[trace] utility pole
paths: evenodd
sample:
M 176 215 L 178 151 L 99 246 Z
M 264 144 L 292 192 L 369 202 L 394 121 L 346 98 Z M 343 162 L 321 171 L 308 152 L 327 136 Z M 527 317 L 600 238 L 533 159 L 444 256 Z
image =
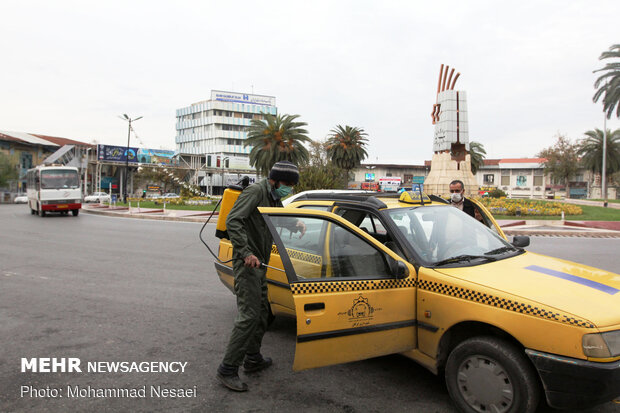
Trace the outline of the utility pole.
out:
M 123 193 L 123 202 L 127 204 L 127 183 L 128 171 L 129 151 L 130 139 L 131 127 L 131 123 L 138 120 L 142 118 L 142 116 L 132 119 L 126 114 L 123 114 L 123 118 L 122 116 L 121 119 L 128 121 L 128 136 L 126 152 L 125 157 L 126 155 L 126 166 L 124 175 L 123 180 L 124 178 Z
M 607 191 L 606 176 L 606 146 L 607 146 L 606 142 L 607 138 L 606 123 L 607 116 L 604 110 L 604 119 L 603 138 L 602 173 L 602 179 L 601 186 L 603 194 L 603 206 L 608 207 Z

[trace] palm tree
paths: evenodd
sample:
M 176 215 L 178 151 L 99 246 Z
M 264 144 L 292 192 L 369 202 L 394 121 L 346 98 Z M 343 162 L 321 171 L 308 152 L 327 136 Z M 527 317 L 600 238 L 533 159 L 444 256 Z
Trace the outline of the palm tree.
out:
M 476 173 L 484 164 L 484 159 L 486 156 L 486 152 L 483 145 L 479 142 L 471 141 L 469 147 L 470 145 L 469 155 L 470 153 L 471 168 L 472 174 L 476 174 Z
M 598 89 L 593 98 L 596 103 L 602 95 L 604 110 L 607 114 L 607 118 L 610 118 L 616 106 L 616 116 L 620 118 L 620 61 L 607 63 L 602 69 L 599 69 L 593 72 L 605 72 L 595 82 L 594 87 Z M 620 44 L 616 44 L 610 47 L 609 51 L 603 52 L 599 58 L 599 60 L 610 58 L 620 58 Z
M 368 154 L 365 148 L 368 142 L 367 135 L 362 128 L 338 125 L 330 131 L 332 133 L 327 141 L 327 155 L 337 167 L 346 170 L 347 176 L 347 181 L 350 171 L 354 168 L 360 165 L 361 161 L 367 158 Z
M 300 115 L 275 115 L 266 114 L 264 120 L 252 120 L 244 146 L 252 146 L 249 157 L 251 166 L 255 167 L 261 175 L 267 176 L 273 165 L 278 161 L 287 160 L 297 165 L 307 162 L 309 156 L 308 151 L 302 144 L 310 141 L 306 130 L 302 128 L 308 124 L 295 121 Z
M 602 130 L 597 129 L 585 132 L 586 137 L 578 143 L 578 154 L 581 158 L 582 165 L 587 169 L 597 173 L 602 173 L 602 164 L 603 144 L 604 134 Z M 610 176 L 614 173 L 620 170 L 620 128 L 613 131 L 607 130 L 606 155 L 606 175 Z

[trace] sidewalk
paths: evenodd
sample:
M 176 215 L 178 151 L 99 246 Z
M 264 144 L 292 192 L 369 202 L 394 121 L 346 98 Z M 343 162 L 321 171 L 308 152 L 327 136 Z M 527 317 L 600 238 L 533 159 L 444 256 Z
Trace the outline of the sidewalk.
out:
M 130 207 L 116 207 L 99 204 L 82 204 L 82 211 L 86 213 L 119 217 L 124 218 L 143 219 L 166 220 L 173 221 L 196 222 L 204 223 L 209 216 L 214 215 L 210 222 L 216 223 L 219 212 L 184 210 L 173 210 L 146 208 Z
M 583 237 L 608 238 L 620 238 L 620 221 L 581 221 L 539 220 L 498 220 L 499 225 L 507 236 L 521 235 L 540 236 Z M 131 207 L 110 207 L 106 205 L 94 204 L 83 204 L 82 209 L 85 213 L 120 217 L 124 218 L 178 221 L 204 223 L 210 215 L 214 215 L 210 222 L 216 223 L 218 212 L 213 213 L 204 211 L 155 209 Z
M 550 220 L 497 220 L 498 223 L 506 235 L 552 236 L 571 237 L 619 238 L 620 238 L 620 221 L 572 221 Z
M 547 200 L 553 202 L 572 203 L 571 204 L 581 205 L 594 206 L 603 207 L 603 202 L 601 201 L 584 200 L 578 199 L 572 199 L 568 199 L 556 200 Z M 620 209 L 620 203 L 614 202 L 608 202 L 608 208 L 616 209 Z

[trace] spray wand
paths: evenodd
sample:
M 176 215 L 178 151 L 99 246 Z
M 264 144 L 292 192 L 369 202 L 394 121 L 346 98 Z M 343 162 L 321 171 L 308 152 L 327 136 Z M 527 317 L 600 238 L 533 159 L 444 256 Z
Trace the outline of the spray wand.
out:
M 202 237 L 202 233 L 208 223 L 221 203 L 223 198 L 222 196 L 218 202 L 212 212 L 207 219 L 203 225 L 199 233 L 199 237 L 201 241 L 216 260 L 221 263 L 224 264 L 231 262 L 236 259 L 244 260 L 240 258 L 232 258 L 223 262 L 211 249 Z M 249 177 L 245 176 L 235 185 L 240 185 L 242 190 L 246 188 L 249 184 Z M 269 268 L 283 272 L 285 272 L 284 270 L 268 265 L 264 263 L 260 263 L 261 267 Z

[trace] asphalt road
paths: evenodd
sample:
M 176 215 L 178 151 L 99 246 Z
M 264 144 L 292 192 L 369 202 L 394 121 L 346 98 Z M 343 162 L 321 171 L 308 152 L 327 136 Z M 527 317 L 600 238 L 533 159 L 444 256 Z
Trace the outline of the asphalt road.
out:
M 265 337 L 262 353 L 274 357 L 275 365 L 267 371 L 247 377 L 251 390 L 243 394 L 233 393 L 223 388 L 214 378 L 236 312 L 234 298 L 216 277 L 211 258 L 197 237 L 200 225 L 192 223 L 123 219 L 83 214 L 79 216 L 31 216 L 24 205 L 0 205 L 0 400 L 0 411 L 65 412 L 69 411 L 264 412 L 454 412 L 442 380 L 404 357 L 392 356 L 300 372 L 292 372 L 295 341 L 295 323 L 288 319 L 277 319 Z M 620 272 L 617 253 L 620 249 L 620 239 L 549 238 L 537 237 L 532 240 L 532 251 L 542 252 Z M 85 371 L 86 363 L 95 362 L 187 362 L 183 373 L 98 373 Z M 20 359 L 33 357 L 78 357 L 84 370 L 80 373 L 21 373 Z M 147 388 L 145 398 L 70 398 L 66 386 L 82 388 Z M 173 389 L 196 389 L 196 397 L 159 398 L 150 396 L 151 386 Z M 620 404 L 608 403 L 590 412 L 620 413 Z M 217 249 L 213 224 L 205 232 L 210 244 Z M 55 389 L 64 397 L 36 396 Z

